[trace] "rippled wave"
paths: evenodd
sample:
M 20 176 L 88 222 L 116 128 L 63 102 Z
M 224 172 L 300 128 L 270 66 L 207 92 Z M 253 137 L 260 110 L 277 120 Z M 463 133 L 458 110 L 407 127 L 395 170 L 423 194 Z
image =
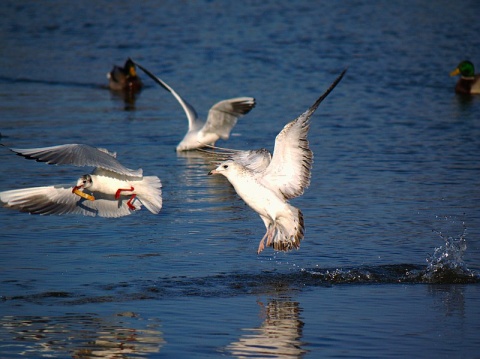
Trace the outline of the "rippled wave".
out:
M 467 247 L 466 238 L 466 227 L 459 236 L 447 236 L 438 231 L 439 236 L 444 240 L 444 244 L 434 250 L 433 254 L 427 259 L 427 265 L 405 264 L 393 264 L 340 268 L 309 268 L 293 269 L 287 272 L 275 271 L 266 271 L 259 273 L 224 273 L 202 277 L 168 276 L 154 280 L 150 280 L 104 284 L 90 284 L 88 292 L 95 291 L 103 294 L 98 296 L 87 295 L 83 293 L 64 291 L 52 291 L 30 294 L 6 296 L 0 297 L 4 301 L 23 301 L 50 305 L 54 304 L 75 305 L 94 303 L 115 302 L 182 297 L 227 297 L 245 294 L 265 294 L 282 291 L 299 291 L 309 287 L 355 284 L 457 284 L 480 283 L 480 275 L 466 267 L 463 257 Z
M 169 299 L 176 297 L 227 297 L 245 294 L 265 294 L 281 291 L 299 291 L 309 287 L 354 284 L 396 284 L 400 283 L 415 284 L 457 284 L 480 283 L 480 278 L 476 273 L 457 263 L 449 263 L 444 260 L 436 264 L 429 263 L 426 267 L 412 264 L 403 264 L 372 266 L 364 266 L 356 268 L 307 268 L 286 273 L 277 272 L 251 273 L 229 273 L 197 278 L 181 277 L 169 277 L 161 278 L 155 281 L 123 282 L 106 285 L 99 285 L 97 289 L 104 293 L 99 296 L 89 296 L 81 293 L 60 291 L 2 297 L 3 300 L 14 301 L 25 301 L 34 303 L 76 305 L 91 303 L 116 302 L 151 299 Z M 90 286 L 95 287 L 95 283 Z

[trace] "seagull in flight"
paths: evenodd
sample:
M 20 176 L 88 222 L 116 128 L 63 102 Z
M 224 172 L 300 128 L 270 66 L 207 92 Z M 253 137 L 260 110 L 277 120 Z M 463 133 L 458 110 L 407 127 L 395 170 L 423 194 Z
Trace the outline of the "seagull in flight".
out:
M 188 120 L 188 131 L 181 142 L 177 145 L 176 149 L 178 152 L 192 150 L 212 145 L 219 139 L 227 140 L 233 127 L 234 127 L 238 119 L 252 110 L 256 103 L 254 98 L 250 97 L 242 97 L 227 99 L 216 103 L 209 111 L 206 123 L 200 120 L 195 109 L 166 83 L 139 64 L 135 62 L 136 65 L 157 83 L 172 94 L 180 104 L 185 112 Z
M 297 208 L 289 204 L 288 200 L 302 195 L 310 183 L 313 154 L 310 148 L 307 138 L 311 117 L 321 103 L 342 79 L 346 71 L 345 69 L 310 108 L 297 118 L 286 125 L 276 137 L 273 156 L 265 149 L 249 151 L 224 151 L 223 156 L 227 157 L 217 168 L 209 172 L 209 175 L 218 174 L 225 176 L 232 185 L 238 194 L 252 209 L 259 214 L 266 228 L 266 233 L 260 241 L 257 253 L 262 252 L 265 247 L 273 246 L 274 250 L 281 251 L 286 251 L 299 248 L 300 242 L 304 237 L 304 222 L 302 212 Z
M 153 214 L 158 214 L 162 206 L 161 180 L 156 176 L 148 176 L 144 177 L 141 169 L 134 170 L 124 167 L 116 158 L 116 154 L 103 149 L 83 144 L 65 144 L 50 147 L 27 149 L 12 149 L 12 151 L 25 158 L 57 165 L 90 166 L 95 168 L 92 173 L 81 176 L 75 185 L 56 185 L 19 189 L 0 192 L 0 204 L 6 207 L 33 214 L 81 214 L 89 216 L 118 217 L 129 215 L 134 211 L 140 209 L 142 204 Z

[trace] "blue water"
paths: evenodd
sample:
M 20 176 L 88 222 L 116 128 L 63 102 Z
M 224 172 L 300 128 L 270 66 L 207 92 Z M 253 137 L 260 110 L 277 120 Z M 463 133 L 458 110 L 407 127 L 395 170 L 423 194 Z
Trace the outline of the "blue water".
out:
M 235 357 L 376 358 L 477 358 L 480 347 L 480 186 L 480 97 L 457 96 L 453 91 L 456 79 L 447 75 L 461 60 L 468 58 L 480 67 L 478 2 L 453 3 L 448 1 L 368 2 L 261 1 L 233 2 L 198 1 L 55 3 L 5 1 L 0 9 L 0 107 L 1 111 L 0 190 L 72 182 L 91 169 L 46 165 L 15 156 L 7 147 L 27 148 L 69 143 L 86 143 L 116 151 L 121 162 L 131 168 L 142 167 L 146 175 L 158 175 L 164 184 L 164 207 L 158 216 L 144 210 L 120 219 L 90 218 L 75 216 L 34 216 L 0 208 L 0 358 L 32 357 L 79 358 Z M 173 150 L 186 132 L 186 118 L 176 99 L 140 73 L 147 87 L 135 98 L 127 100 L 107 90 L 106 72 L 130 56 L 163 79 L 195 107 L 203 119 L 214 102 L 230 97 L 254 96 L 258 106 L 238 122 L 229 141 L 218 141 L 219 146 L 243 149 L 270 148 L 282 127 L 308 108 L 346 66 L 348 74 L 314 114 L 309 139 L 315 158 L 311 185 L 303 195 L 291 202 L 305 213 L 306 236 L 298 251 L 278 253 L 268 249 L 257 256 L 256 249 L 265 229 L 260 218 L 241 201 L 224 178 L 206 175 L 213 167 L 209 157 L 198 152 L 178 154 Z

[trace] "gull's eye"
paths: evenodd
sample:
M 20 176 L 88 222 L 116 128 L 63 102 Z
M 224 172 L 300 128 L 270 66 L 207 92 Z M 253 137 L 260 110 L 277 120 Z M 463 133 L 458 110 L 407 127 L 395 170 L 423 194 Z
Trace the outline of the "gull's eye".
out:
M 226 169 L 228 168 L 228 165 L 224 165 L 223 168 Z

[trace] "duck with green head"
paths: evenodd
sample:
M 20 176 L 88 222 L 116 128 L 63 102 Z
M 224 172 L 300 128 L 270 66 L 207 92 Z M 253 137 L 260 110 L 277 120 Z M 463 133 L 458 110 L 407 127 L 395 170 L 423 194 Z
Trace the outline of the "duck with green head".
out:
M 133 61 L 129 57 L 125 62 L 124 67 L 114 66 L 112 70 L 107 75 L 109 82 L 109 89 L 116 91 L 124 91 L 128 92 L 135 93 L 139 92 L 143 86 L 143 84 L 136 72 L 136 67 Z
M 469 61 L 462 61 L 455 70 L 450 73 L 450 76 L 462 75 L 461 76 L 456 85 L 455 90 L 457 93 L 468 94 L 480 94 L 480 74 L 475 74 L 475 71 L 473 63 Z

